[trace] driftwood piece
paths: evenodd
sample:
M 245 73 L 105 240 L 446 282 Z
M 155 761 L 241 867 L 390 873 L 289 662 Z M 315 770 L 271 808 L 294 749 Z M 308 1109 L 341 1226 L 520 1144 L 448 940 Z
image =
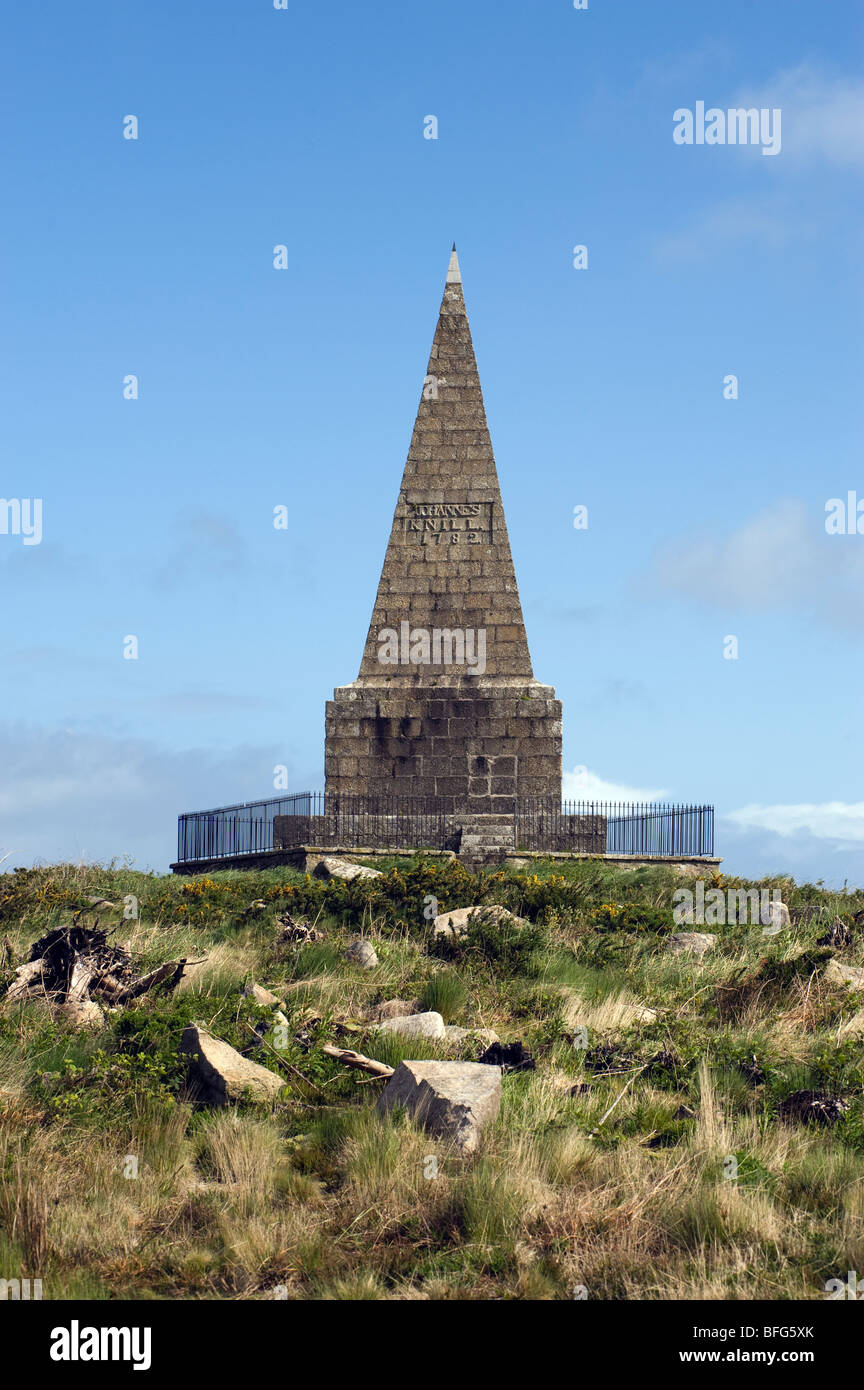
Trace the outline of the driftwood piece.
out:
M 187 968 L 206 958 L 191 961 L 187 958 L 165 962 L 141 978 L 136 977 L 129 947 L 108 942 L 109 933 L 96 927 L 90 928 L 81 924 L 76 917 L 75 921 L 48 932 L 33 945 L 28 962 L 20 967 L 4 998 L 12 1001 L 39 998 L 49 1001 L 77 1026 L 94 1026 L 103 1022 L 103 1013 L 98 1001 L 113 1006 L 126 1004 L 160 985 L 169 992 L 179 984 Z M 96 907 L 106 900 L 97 900 Z
M 168 961 L 147 975 L 131 983 L 114 996 L 115 1004 L 123 1004 L 142 995 L 158 984 L 166 983 L 166 992 L 174 989 L 179 983 L 187 966 L 187 959 L 183 958 L 179 961 Z
M 62 1013 L 76 1026 L 99 1027 L 104 1019 L 100 1006 L 89 998 L 90 983 L 93 977 L 93 970 L 80 958 L 76 958 L 73 965 L 70 981 L 65 1000 L 62 1006 Z
M 350 1049 L 339 1048 L 331 1045 L 325 1045 L 321 1048 L 323 1053 L 348 1066 L 363 1071 L 380 1078 L 390 1078 L 394 1073 L 394 1069 L 389 1066 Z
M 42 982 L 42 966 L 41 961 L 26 962 L 17 968 L 15 978 L 9 987 L 5 997 L 10 1001 L 22 1000 L 33 994 L 44 993 Z

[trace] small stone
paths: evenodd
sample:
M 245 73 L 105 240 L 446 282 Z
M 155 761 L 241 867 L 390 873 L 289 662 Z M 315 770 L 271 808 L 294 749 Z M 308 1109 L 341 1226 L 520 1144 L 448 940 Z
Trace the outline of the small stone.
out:
M 470 1029 L 448 1024 L 445 1028 L 446 1041 L 462 1045 L 467 1039 L 475 1038 L 479 1041 L 484 1042 L 488 1045 L 499 1042 L 498 1036 L 493 1029 L 482 1028 Z
M 184 1031 L 180 1045 L 181 1053 L 196 1057 L 190 1072 L 206 1103 L 219 1106 L 240 1100 L 267 1101 L 274 1100 L 285 1084 L 282 1078 L 267 1068 L 245 1058 L 226 1042 L 213 1036 L 202 1025 L 190 1024 Z
M 653 1024 L 658 1019 L 658 1012 L 650 1007 L 639 1004 L 623 1004 L 622 1009 L 621 1024 L 626 1027 L 633 1023 Z
M 276 995 L 261 986 L 257 984 L 253 984 L 248 991 L 257 1004 L 263 1007 L 274 1007 L 279 1005 L 281 1001 Z
M 781 901 L 770 900 L 760 915 L 763 925 L 775 934 L 782 929 L 791 927 L 791 918 L 788 906 Z M 767 915 L 768 921 L 764 921 Z
M 349 961 L 363 969 L 368 970 L 376 968 L 379 963 L 377 955 L 370 941 L 366 939 L 361 938 L 354 941 L 349 947 L 346 954 Z
M 844 986 L 856 991 L 864 989 L 864 968 L 850 965 L 832 958 L 828 963 L 825 969 L 823 977 L 827 983 Z
M 431 1011 L 407 1016 L 398 1016 L 387 1019 L 379 1025 L 381 1030 L 393 1034 L 409 1037 L 423 1037 L 435 1040 L 442 1040 L 445 1036 L 445 1028 L 442 1016 L 438 1012 Z
M 502 1089 L 500 1068 L 468 1062 L 409 1061 L 401 1063 L 387 1083 L 378 1102 L 379 1113 L 386 1113 L 395 1105 L 401 1105 L 430 1133 L 450 1141 L 467 1154 L 478 1149 L 483 1128 L 496 1118 L 500 1109 Z
M 380 871 L 356 864 L 334 856 L 323 856 L 318 862 L 312 872 L 314 876 L 324 879 L 337 878 L 349 881 L 359 878 L 364 879 L 374 879 L 383 876 Z
M 433 920 L 434 937 L 452 938 L 461 937 L 468 933 L 470 919 L 498 923 L 507 918 L 518 926 L 526 926 L 526 922 L 501 905 L 494 904 L 467 907 L 440 914 Z
M 700 958 L 714 949 L 717 941 L 717 936 L 713 934 L 694 932 L 681 932 L 672 934 L 667 940 L 666 949 L 676 954 L 688 953 Z

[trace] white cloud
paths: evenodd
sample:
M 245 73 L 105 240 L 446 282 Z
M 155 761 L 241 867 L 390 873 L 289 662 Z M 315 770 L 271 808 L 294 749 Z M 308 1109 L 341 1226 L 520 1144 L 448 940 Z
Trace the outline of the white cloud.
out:
M 704 100 L 707 107 L 781 110 L 781 145 L 779 155 L 764 159 L 758 145 L 719 150 L 705 148 L 706 157 L 732 155 L 757 171 L 761 190 L 715 203 L 694 214 L 682 227 L 659 240 L 656 252 L 661 259 L 692 260 L 715 256 L 724 248 L 763 246 L 774 250 L 824 237 L 827 227 L 847 226 L 857 237 L 858 217 L 838 214 L 838 192 L 834 184 L 830 199 L 814 191 L 814 174 L 864 165 L 864 79 L 829 74 L 811 65 L 805 64 L 780 72 L 762 85 L 751 85 L 730 95 L 704 77 L 689 97 L 680 83 L 678 107 L 692 108 L 696 99 Z
M 669 795 L 664 788 L 643 788 L 605 780 L 585 767 L 578 766 L 569 772 L 565 771 L 562 780 L 563 797 L 567 800 L 605 802 L 633 802 L 640 803 L 662 801 Z
M 666 541 L 658 551 L 648 573 L 638 581 L 643 593 L 646 581 L 662 592 L 735 611 L 795 611 L 836 627 L 860 626 L 864 619 L 864 538 L 854 535 L 826 535 L 824 514 L 796 500 L 784 500 L 727 534 L 719 536 L 711 533 Z
M 194 749 L 179 752 L 145 740 L 104 736 L 86 731 L 0 725 L 0 763 L 5 771 L 0 799 L 0 857 L 7 855 L 5 868 L 35 862 L 106 862 L 131 856 L 140 868 L 152 865 L 164 871 L 175 856 L 177 815 L 181 812 L 272 796 L 272 768 L 286 758 L 277 748 L 241 747 L 226 754 Z M 296 786 L 309 781 L 307 772 L 296 777 Z
M 783 192 L 772 191 L 756 195 L 740 196 L 711 205 L 693 217 L 684 228 L 663 238 L 657 246 L 657 255 L 664 260 L 696 260 L 715 255 L 720 247 L 744 246 L 745 250 L 757 245 L 779 250 L 794 242 L 799 245 L 820 235 L 819 216 L 812 208 L 799 206 Z
M 753 879 L 770 878 L 780 875 L 793 877 L 798 883 L 823 881 L 826 886 L 841 890 L 844 884 L 864 887 L 864 852 L 861 841 L 847 838 L 837 839 L 815 834 L 807 828 L 782 833 L 754 824 L 745 824 L 729 816 L 718 816 L 716 823 L 715 852 L 723 858 L 722 872 Z M 769 813 L 773 808 L 756 808 Z
M 764 805 L 753 803 L 727 814 L 725 818 L 742 828 L 751 827 L 768 830 L 785 837 L 805 832 L 819 839 L 830 839 L 846 842 L 864 842 L 864 802 L 849 803 L 837 802 Z
M 782 152 L 776 163 L 814 161 L 841 166 L 864 165 L 864 80 L 829 75 L 809 64 L 802 64 L 778 74 L 766 84 L 739 91 L 729 104 L 734 107 L 780 108 L 782 112 Z

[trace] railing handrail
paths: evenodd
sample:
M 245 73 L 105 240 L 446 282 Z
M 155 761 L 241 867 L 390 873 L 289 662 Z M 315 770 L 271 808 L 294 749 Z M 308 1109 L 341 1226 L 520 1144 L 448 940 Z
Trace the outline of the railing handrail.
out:
M 284 797 L 267 798 L 204 810 L 185 813 L 180 813 L 180 819 L 186 819 L 190 817 L 209 815 L 217 815 L 262 806 L 277 805 L 284 801 L 300 800 L 320 795 L 320 793 L 304 792 L 300 793 L 286 793 Z

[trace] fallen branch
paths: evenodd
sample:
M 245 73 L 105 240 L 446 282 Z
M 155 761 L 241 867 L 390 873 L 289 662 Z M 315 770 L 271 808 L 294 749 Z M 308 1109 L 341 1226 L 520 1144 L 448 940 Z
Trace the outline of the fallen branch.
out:
M 605 1121 L 616 1107 L 632 1083 L 641 1073 L 645 1071 L 649 1063 L 646 1063 L 634 1072 L 613 1103 L 607 1110 L 594 1128 L 588 1136 L 588 1138 L 594 1138 L 600 1127 Z
M 348 1066 L 368 1073 L 377 1078 L 389 1078 L 395 1073 L 393 1068 L 350 1049 L 339 1048 L 331 1045 L 323 1045 L 322 1052 Z
M 179 961 L 170 961 L 165 963 L 145 976 L 122 989 L 120 993 L 115 995 L 115 1003 L 122 1004 L 136 998 L 145 993 L 158 984 L 166 982 L 166 992 L 173 990 L 179 983 L 188 964 L 194 964 L 200 962 L 189 962 L 184 958 Z

